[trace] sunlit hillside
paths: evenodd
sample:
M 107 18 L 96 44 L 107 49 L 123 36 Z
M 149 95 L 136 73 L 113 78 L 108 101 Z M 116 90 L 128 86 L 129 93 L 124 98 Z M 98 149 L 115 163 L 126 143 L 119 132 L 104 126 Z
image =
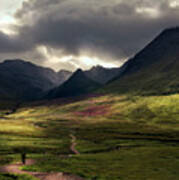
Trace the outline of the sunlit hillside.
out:
M 65 172 L 77 175 L 86 179 L 115 179 L 134 179 L 141 180 L 145 179 L 178 179 L 177 167 L 179 167 L 179 148 L 178 144 L 179 138 L 179 95 L 142 97 L 138 96 L 114 96 L 113 94 L 104 96 L 92 96 L 85 99 L 73 102 L 73 101 L 62 104 L 60 100 L 52 102 L 47 102 L 43 105 L 33 104 L 25 104 L 13 114 L 8 115 L 2 114 L 0 130 L 0 151 L 1 165 L 19 160 L 21 152 L 26 151 L 28 158 L 36 159 L 36 164 L 22 168 L 29 171 L 50 172 Z M 71 135 L 76 136 L 76 148 L 80 154 L 68 155 L 73 153 L 70 148 L 71 144 Z M 6 178 L 6 175 L 1 175 L 0 177 Z

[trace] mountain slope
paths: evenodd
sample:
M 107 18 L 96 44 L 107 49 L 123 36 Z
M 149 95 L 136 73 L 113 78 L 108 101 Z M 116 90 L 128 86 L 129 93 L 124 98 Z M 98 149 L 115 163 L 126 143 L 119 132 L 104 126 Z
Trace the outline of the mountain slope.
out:
M 125 70 L 102 90 L 100 91 L 111 93 L 111 92 L 122 93 L 129 93 L 150 94 L 170 94 L 179 92 L 179 28 L 171 28 L 173 29 L 168 29 L 164 31 L 155 39 L 147 46 L 134 57 L 124 64 Z
M 58 78 L 58 82 L 59 84 L 57 85 L 61 85 L 62 84 L 70 78 L 73 73 L 69 71 L 65 70 L 59 70 L 61 71 L 57 72 Z
M 56 88 L 52 90 L 48 93 L 47 98 L 54 98 L 67 97 L 71 97 L 85 94 L 90 92 L 98 88 L 100 85 L 86 76 L 85 74 L 82 70 L 78 69 L 66 82 L 57 88 Z
M 60 75 L 48 68 L 44 68 L 33 64 L 32 63 L 16 59 L 18 60 L 6 60 L 2 63 L 0 63 L 0 98 L 3 99 L 34 99 L 38 96 L 43 92 L 53 88 L 59 85 L 60 83 Z
M 94 66 L 94 67 L 87 71 L 85 71 L 86 76 L 87 76 L 94 81 L 95 81 L 101 84 L 105 84 L 112 79 L 117 76 L 120 72 L 120 68 L 105 68 L 101 66 Z

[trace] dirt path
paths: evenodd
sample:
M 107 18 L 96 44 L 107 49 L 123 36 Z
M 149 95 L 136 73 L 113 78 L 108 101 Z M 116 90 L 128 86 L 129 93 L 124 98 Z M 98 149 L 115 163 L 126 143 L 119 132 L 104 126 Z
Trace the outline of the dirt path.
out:
M 27 174 L 35 177 L 40 180 L 83 180 L 83 179 L 74 175 L 72 175 L 64 173 L 54 173 L 38 172 L 30 172 L 22 170 L 19 169 L 24 165 L 20 163 L 15 163 L 17 164 L 13 164 L 7 165 L 5 166 L 0 168 L 0 172 L 3 173 L 21 174 Z M 28 159 L 26 165 L 32 165 L 36 162 L 34 160 L 30 159 Z
M 35 177 L 40 180 L 83 180 L 83 179 L 77 176 L 68 174 L 66 173 L 58 172 L 60 173 L 55 173 L 37 172 L 32 172 L 21 170 L 19 169 L 24 165 L 21 163 L 15 163 L 17 164 L 12 164 L 4 166 L 0 168 L 0 173 L 4 173 L 21 174 L 27 174 Z M 71 144 L 70 148 L 73 153 L 76 154 L 80 154 L 78 150 L 76 150 L 76 145 L 77 145 L 76 141 L 76 137 L 72 134 L 70 135 L 71 139 Z M 26 165 L 31 165 L 35 164 L 35 160 L 29 159 L 26 161 Z
M 83 180 L 83 179 L 77 176 L 65 173 L 60 172 L 56 173 L 38 172 L 32 172 L 26 171 L 19 169 L 24 165 L 21 163 L 15 163 L 17 164 L 12 164 L 1 167 L 0 168 L 0 173 L 4 173 L 19 174 L 27 174 L 33 176 L 38 179 L 41 180 Z M 72 134 L 70 135 L 71 139 L 71 144 L 70 148 L 73 153 L 76 154 L 80 154 L 76 149 L 76 145 L 77 145 L 76 141 L 76 137 Z M 35 164 L 35 160 L 29 159 L 26 161 L 26 165 L 31 165 Z M 18 104 L 14 109 L 5 115 L 13 114 L 18 108 L 20 104 Z
M 77 143 L 76 142 L 76 138 L 72 133 L 70 136 L 72 140 L 71 141 L 71 148 L 70 146 L 71 151 L 75 154 L 80 154 L 78 150 L 76 148 Z

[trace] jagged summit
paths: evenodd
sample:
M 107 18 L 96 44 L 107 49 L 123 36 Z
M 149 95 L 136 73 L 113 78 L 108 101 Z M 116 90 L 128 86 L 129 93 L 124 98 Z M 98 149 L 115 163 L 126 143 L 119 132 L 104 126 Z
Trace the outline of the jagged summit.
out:
M 96 82 L 87 77 L 84 72 L 80 69 L 78 69 L 66 82 L 57 88 L 56 88 L 48 93 L 47 98 L 52 98 L 69 97 L 77 96 L 81 95 L 86 94 L 93 91 L 93 90 L 97 89 L 100 85 Z
M 105 68 L 102 66 L 96 65 L 98 66 L 93 66 L 90 70 L 86 71 L 85 72 L 86 76 L 87 76 L 93 80 L 101 84 L 105 84 L 109 81 L 115 77 L 119 74 L 121 69 L 119 68 Z
M 40 96 L 44 92 L 54 88 L 58 86 L 62 83 L 67 79 L 65 74 L 62 75 L 57 73 L 51 69 L 49 68 L 45 68 L 34 64 L 30 62 L 19 59 L 12 59 L 10 60 L 8 59 L 0 63 L 0 98 L 25 100 L 35 99 Z
M 84 75 L 84 73 L 82 69 L 78 69 L 73 73 L 73 77 L 74 76 Z

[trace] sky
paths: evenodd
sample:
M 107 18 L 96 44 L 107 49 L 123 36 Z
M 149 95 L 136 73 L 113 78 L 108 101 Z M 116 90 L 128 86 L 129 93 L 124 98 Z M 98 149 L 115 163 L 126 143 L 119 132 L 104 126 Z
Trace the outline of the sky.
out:
M 145 46 L 162 31 L 166 28 L 175 27 L 179 25 L 179 0 L 132 0 L 128 1 L 124 0 L 52 0 L 0 0 L 0 61 L 7 59 L 23 59 L 43 66 L 50 67 L 57 71 L 61 69 L 65 69 L 73 71 L 78 68 L 87 69 L 96 65 L 101 65 L 105 67 L 119 67 L 128 59 L 132 57 Z

